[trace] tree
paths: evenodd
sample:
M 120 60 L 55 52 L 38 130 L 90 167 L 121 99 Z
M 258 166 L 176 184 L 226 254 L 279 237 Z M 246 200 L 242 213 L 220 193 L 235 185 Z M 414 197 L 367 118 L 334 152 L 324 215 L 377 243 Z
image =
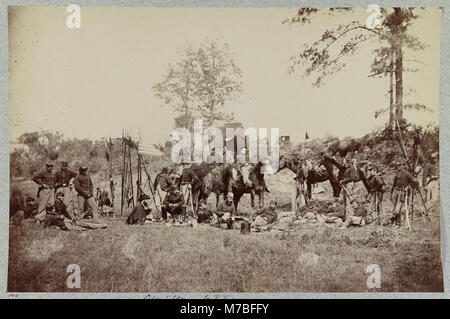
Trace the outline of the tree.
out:
M 241 71 L 234 62 L 227 44 L 220 44 L 212 40 L 206 40 L 197 48 L 189 46 L 184 50 L 182 59 L 174 65 L 170 65 L 163 81 L 152 86 L 156 95 L 181 114 L 175 118 L 175 127 L 185 127 L 192 130 L 194 118 L 200 118 L 205 121 L 205 125 L 210 126 L 217 121 L 231 121 L 235 115 L 224 111 L 225 103 L 236 98 L 241 91 L 242 84 L 241 79 Z
M 390 9 L 380 8 L 379 25 L 370 26 L 362 24 L 358 21 L 353 21 L 347 24 L 342 24 L 333 29 L 324 31 L 322 37 L 310 45 L 306 45 L 304 50 L 297 55 L 291 58 L 291 72 L 299 65 L 306 66 L 304 72 L 306 76 L 315 76 L 314 86 L 320 86 L 326 76 L 333 74 L 343 69 L 346 65 L 343 58 L 356 53 L 361 44 L 370 40 L 378 40 L 373 42 L 378 46 L 374 49 L 375 59 L 371 66 L 372 76 L 390 76 L 390 105 L 389 109 L 390 113 L 389 124 L 391 128 L 395 120 L 403 123 L 403 111 L 405 107 L 417 109 L 428 109 L 424 106 L 417 104 L 403 105 L 403 88 L 404 54 L 405 49 L 419 50 L 425 48 L 418 39 L 407 32 L 413 21 L 419 17 L 415 12 L 421 8 L 394 8 Z M 301 8 L 293 18 L 284 21 L 284 23 L 309 23 L 312 16 L 322 13 L 333 14 L 348 12 L 354 10 L 350 8 L 337 8 L 323 9 Z M 378 112 L 376 116 L 382 113 Z

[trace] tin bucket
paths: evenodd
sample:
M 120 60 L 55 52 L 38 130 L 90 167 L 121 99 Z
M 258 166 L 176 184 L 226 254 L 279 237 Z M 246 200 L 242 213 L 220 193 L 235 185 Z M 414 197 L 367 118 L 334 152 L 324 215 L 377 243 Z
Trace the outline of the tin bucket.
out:
M 245 221 L 241 223 L 241 231 L 240 229 L 241 234 L 249 234 L 250 232 L 250 223 Z

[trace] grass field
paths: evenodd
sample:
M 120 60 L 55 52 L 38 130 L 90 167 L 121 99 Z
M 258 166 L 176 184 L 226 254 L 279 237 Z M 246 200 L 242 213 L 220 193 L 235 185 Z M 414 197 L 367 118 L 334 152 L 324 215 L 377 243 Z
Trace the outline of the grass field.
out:
M 431 222 L 425 223 L 417 217 L 410 233 L 405 227 L 396 230 L 389 227 L 379 227 L 373 224 L 341 230 L 325 226 L 297 225 L 289 231 L 242 234 L 237 230 L 224 230 L 208 226 L 194 227 L 169 227 L 159 224 L 132 226 L 125 225 L 124 219 L 104 219 L 108 229 L 64 232 L 53 228 L 42 228 L 28 219 L 23 226 L 10 226 L 10 244 L 8 274 L 8 291 L 21 292 L 79 291 L 86 292 L 356 292 L 373 291 L 366 286 L 368 264 L 378 264 L 381 268 L 381 288 L 377 291 L 432 292 L 443 291 L 443 284 L 440 253 L 439 200 L 430 205 Z M 267 178 L 270 191 L 266 199 L 282 197 L 286 203 L 290 203 L 291 186 L 289 172 Z M 66 288 L 67 268 L 71 264 L 79 264 L 81 271 L 81 289 L 70 289 Z M 245 197 L 240 210 L 248 210 L 248 196 Z

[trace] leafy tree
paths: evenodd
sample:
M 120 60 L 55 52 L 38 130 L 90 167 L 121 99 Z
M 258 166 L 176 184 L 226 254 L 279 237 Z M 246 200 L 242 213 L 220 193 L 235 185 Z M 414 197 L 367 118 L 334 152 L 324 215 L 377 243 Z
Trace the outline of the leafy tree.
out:
M 193 129 L 193 120 L 197 117 L 205 121 L 205 125 L 209 126 L 218 121 L 229 121 L 233 119 L 233 114 L 226 113 L 224 109 L 225 103 L 236 98 L 240 92 L 242 87 L 241 76 L 241 71 L 234 62 L 227 44 L 219 44 L 215 41 L 207 40 L 197 48 L 189 46 L 184 50 L 181 60 L 170 67 L 162 82 L 157 83 L 153 87 L 156 95 L 163 100 L 165 104 L 171 105 L 175 111 L 181 113 L 175 120 L 175 126 Z
M 418 17 L 417 12 L 421 8 L 380 8 L 380 25 L 368 26 L 358 21 L 338 25 L 335 29 L 325 30 L 320 38 L 313 43 L 305 46 L 304 50 L 297 55 L 291 58 L 291 71 L 295 70 L 299 65 L 306 67 L 303 71 L 306 76 L 314 77 L 313 85 L 318 86 L 322 85 L 324 78 L 341 70 L 346 66 L 345 57 L 355 54 L 362 44 L 371 40 L 377 45 L 374 51 L 375 57 L 371 67 L 371 76 L 390 76 L 390 108 L 389 126 L 391 129 L 395 119 L 403 123 L 403 108 L 410 108 L 420 110 L 429 110 L 426 106 L 418 104 L 403 104 L 403 82 L 404 62 L 411 61 L 404 58 L 405 50 L 419 50 L 424 48 L 423 44 L 415 37 L 408 33 L 408 29 Z M 323 9 L 301 8 L 293 18 L 284 21 L 284 23 L 299 23 L 304 24 L 309 23 L 314 15 L 323 14 L 334 15 L 352 11 L 352 8 L 337 8 Z M 376 112 L 376 117 L 385 111 L 384 109 Z

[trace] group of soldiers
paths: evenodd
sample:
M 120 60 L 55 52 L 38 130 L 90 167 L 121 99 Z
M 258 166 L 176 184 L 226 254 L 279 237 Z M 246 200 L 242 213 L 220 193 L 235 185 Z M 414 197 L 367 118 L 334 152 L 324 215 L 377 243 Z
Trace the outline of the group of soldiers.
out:
M 430 159 L 422 168 L 418 167 L 413 175 L 406 164 L 401 165 L 394 177 L 393 183 L 389 193 L 391 202 L 393 203 L 393 207 L 389 221 L 394 228 L 399 228 L 402 223 L 402 218 L 406 220 L 406 211 L 411 204 L 414 197 L 412 194 L 416 194 L 419 199 L 423 200 L 421 209 L 423 214 L 426 214 L 424 206 L 427 200 L 433 198 L 433 193 L 437 193 L 439 188 L 438 182 L 439 178 L 438 157 L 437 153 L 433 153 L 430 157 Z M 380 216 L 382 207 L 383 195 L 387 186 L 376 165 L 372 164 L 368 166 L 368 172 L 366 177 L 369 194 L 367 195 L 372 197 L 373 209 L 378 215 L 378 223 Z M 420 179 L 414 175 L 419 175 L 422 170 L 422 178 Z
M 20 212 L 16 217 L 16 222 L 23 218 L 34 217 L 39 224 L 49 225 L 55 225 L 66 231 L 64 218 L 75 221 L 80 217 L 89 218 L 91 223 L 99 223 L 98 206 L 94 196 L 92 180 L 88 173 L 88 167 L 82 165 L 77 173 L 68 168 L 68 161 L 62 161 L 60 169 L 55 173 L 53 163 L 47 163 L 44 170 L 36 174 L 32 180 L 39 186 L 36 203 L 32 197 L 28 197 L 25 202 L 25 206 L 16 205 L 11 201 L 11 215 Z M 394 206 L 390 220 L 391 225 L 397 228 L 401 226 L 403 213 L 413 192 L 424 192 L 424 201 L 433 196 L 433 192 L 438 191 L 438 154 L 432 154 L 429 161 L 422 169 L 422 179 L 420 184 L 417 177 L 404 166 L 396 173 L 390 192 L 390 198 Z M 181 176 L 175 172 L 169 173 L 168 167 L 164 167 L 161 172 L 156 191 L 160 194 L 161 201 L 159 205 L 161 213 L 159 220 L 166 223 L 181 224 L 186 223 L 187 219 L 186 208 L 188 199 L 192 202 L 192 195 L 189 191 L 189 184 L 183 185 L 180 181 Z M 232 228 L 236 215 L 234 200 L 234 195 L 231 191 L 213 208 L 203 199 L 199 200 L 197 212 L 197 223 L 207 223 Z M 366 179 L 369 193 L 372 197 L 373 211 L 380 216 L 384 192 L 386 191 L 386 184 L 376 165 L 368 165 Z M 142 193 L 127 219 L 127 224 L 140 224 L 144 223 L 151 211 L 150 204 L 151 197 Z M 277 220 L 277 201 L 271 200 L 268 207 L 261 208 L 253 214 L 253 226 L 263 226 L 273 223 Z M 76 200 L 78 204 L 79 214 L 75 209 L 73 191 L 76 191 Z
M 185 224 L 187 220 L 187 201 L 192 194 L 190 194 L 189 184 L 180 183 L 181 176 L 175 172 L 170 173 L 167 167 L 163 167 L 160 173 L 156 191 L 160 194 L 160 198 L 164 198 L 160 205 L 161 211 L 161 221 L 165 223 L 171 223 L 177 225 Z M 220 200 L 215 208 L 208 204 L 204 197 L 199 200 L 197 212 L 197 224 L 208 224 L 228 229 L 232 229 L 237 214 L 234 203 L 234 196 L 233 192 L 229 192 Z M 147 218 L 151 211 L 149 201 L 151 197 L 145 194 L 141 194 L 139 198 L 138 203 L 133 209 L 127 219 L 127 224 L 143 224 Z M 255 219 L 255 225 L 261 226 L 273 223 L 277 220 L 277 215 L 276 211 L 277 201 L 271 200 L 269 206 L 256 211 L 254 215 Z
M 53 163 L 49 162 L 45 164 L 45 169 L 37 173 L 32 179 L 39 186 L 37 196 L 37 205 L 32 197 L 26 198 L 26 203 L 23 209 L 17 209 L 14 219 L 15 224 L 19 223 L 22 218 L 34 217 L 38 224 L 46 226 L 50 226 L 54 225 L 63 230 L 68 230 L 64 220 L 66 218 L 74 222 L 77 220 L 78 216 L 84 218 L 90 218 L 89 223 L 99 223 L 98 212 L 98 206 L 94 197 L 92 178 L 88 175 L 88 166 L 81 166 L 78 173 L 75 172 L 68 168 L 68 161 L 62 161 L 60 169 L 55 173 Z M 76 213 L 72 190 L 76 190 L 78 206 L 80 213 Z

